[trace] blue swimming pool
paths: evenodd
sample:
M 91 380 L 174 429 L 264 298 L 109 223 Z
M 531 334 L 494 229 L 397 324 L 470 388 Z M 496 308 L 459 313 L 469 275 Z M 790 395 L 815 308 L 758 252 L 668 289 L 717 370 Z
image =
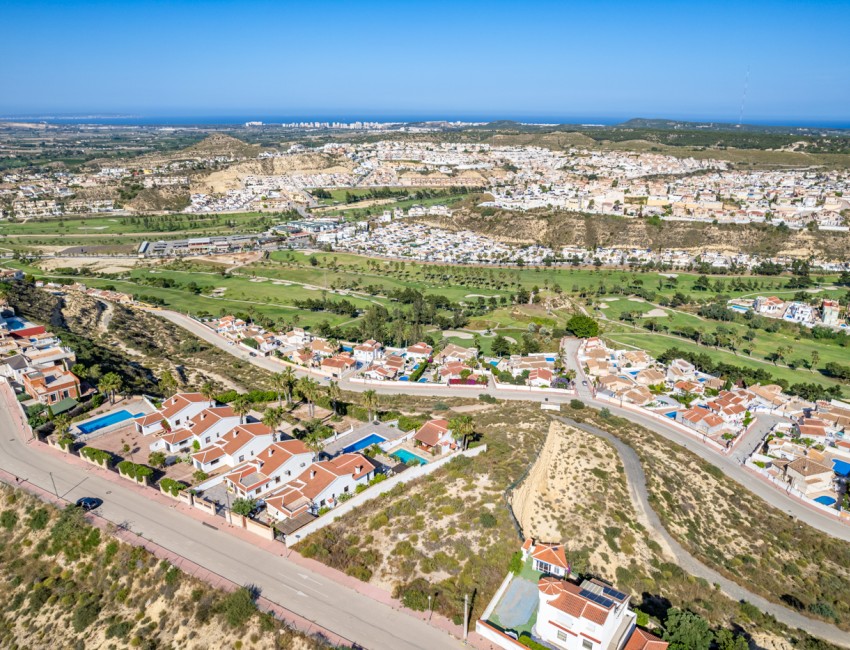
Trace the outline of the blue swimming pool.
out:
M 738 305 L 733 305 L 729 307 L 731 308 L 731 309 L 736 311 L 745 313 L 746 312 L 750 310 L 746 307 Z
M 343 453 L 349 453 L 362 450 L 376 444 L 380 444 L 386 442 L 386 439 L 376 434 L 370 434 L 370 435 L 357 441 L 347 446 L 343 449 Z
M 816 498 L 814 501 L 827 506 L 831 506 L 836 503 L 836 499 L 829 496 L 824 495 Z
M 9 331 L 14 331 L 22 329 L 26 327 L 26 323 L 20 319 L 16 317 L 12 317 L 5 320 Z
M 836 459 L 832 459 L 833 467 L 834 472 L 840 476 L 846 477 L 850 476 L 850 463 Z
M 87 434 L 109 426 L 144 415 L 143 413 L 132 414 L 126 410 L 121 410 L 81 424 L 78 424 L 77 427 L 82 433 Z
M 418 463 L 423 465 L 428 463 L 427 461 L 421 457 L 406 450 L 402 449 L 393 453 L 392 456 L 397 459 L 401 462 L 406 464 L 413 460 L 418 461 Z

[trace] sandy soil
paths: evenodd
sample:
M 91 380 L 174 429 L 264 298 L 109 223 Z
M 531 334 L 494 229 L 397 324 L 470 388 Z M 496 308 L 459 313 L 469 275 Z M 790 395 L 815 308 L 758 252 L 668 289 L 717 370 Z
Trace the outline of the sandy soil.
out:
M 39 266 L 46 271 L 50 271 L 60 268 L 73 267 L 93 272 L 104 273 L 120 273 L 134 268 L 145 261 L 137 259 L 119 259 L 108 257 L 91 257 L 84 260 L 61 258 L 52 258 L 44 259 L 39 262 Z
M 669 315 L 665 310 L 658 308 L 654 308 L 648 312 L 643 315 L 643 318 L 653 318 L 668 317 Z
M 465 340 L 470 340 L 474 338 L 474 335 L 463 331 L 447 330 L 443 332 L 445 337 L 453 337 Z
M 587 568 L 615 581 L 617 568 L 628 568 L 636 563 L 648 563 L 654 554 L 646 543 L 646 531 L 632 531 L 623 522 L 639 522 L 646 527 L 645 513 L 635 511 L 629 497 L 619 457 L 606 441 L 553 421 L 541 453 L 525 480 L 514 492 L 511 500 L 514 513 L 520 523 L 524 535 L 548 542 L 562 542 L 566 545 L 569 557 L 587 556 Z

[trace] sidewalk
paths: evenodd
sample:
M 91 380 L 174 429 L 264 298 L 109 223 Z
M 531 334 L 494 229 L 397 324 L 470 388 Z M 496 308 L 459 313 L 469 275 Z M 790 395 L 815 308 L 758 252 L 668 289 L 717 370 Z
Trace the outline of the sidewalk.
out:
M 157 489 L 140 485 L 122 478 L 115 472 L 86 462 L 77 456 L 60 450 L 30 437 L 27 424 L 22 419 L 22 426 L 16 433 L 27 445 L 36 449 L 40 453 L 51 454 L 124 488 L 135 491 L 147 499 L 176 510 L 199 522 L 237 537 L 266 552 L 277 555 L 396 610 L 424 621 L 428 621 L 428 613 L 407 609 L 387 591 L 379 587 L 365 583 L 338 570 L 303 556 L 279 542 L 263 538 L 242 528 L 229 524 L 224 517 L 212 517 L 185 503 L 166 496 Z M 156 555 L 171 562 L 191 575 L 227 590 L 237 589 L 238 585 L 149 540 L 142 538 L 129 530 L 118 528 L 96 515 L 91 515 L 90 522 L 130 544 L 144 547 Z M 258 603 L 290 625 L 307 634 L 320 633 L 329 639 L 342 639 L 341 645 L 352 646 L 351 642 L 274 602 L 261 598 Z M 67 504 L 64 500 L 36 486 L 0 470 L 0 480 L 31 492 L 40 498 L 61 507 Z M 437 613 L 433 613 L 429 624 L 460 640 L 462 636 L 462 626 Z M 493 647 L 488 641 L 473 631 L 468 634 L 469 645 L 483 650 Z M 8 384 L 2 391 L 5 403 L 10 406 Z M 474 620 L 470 624 L 474 631 Z

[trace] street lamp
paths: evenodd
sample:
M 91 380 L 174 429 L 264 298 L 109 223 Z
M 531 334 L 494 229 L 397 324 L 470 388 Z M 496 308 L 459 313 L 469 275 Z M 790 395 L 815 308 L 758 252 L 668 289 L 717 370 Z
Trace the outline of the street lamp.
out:
M 430 623 L 432 612 L 432 597 L 429 593 L 428 598 L 428 620 Z
M 55 495 L 58 500 L 58 492 L 52 472 L 49 472 L 49 476 L 50 476 L 54 491 Z

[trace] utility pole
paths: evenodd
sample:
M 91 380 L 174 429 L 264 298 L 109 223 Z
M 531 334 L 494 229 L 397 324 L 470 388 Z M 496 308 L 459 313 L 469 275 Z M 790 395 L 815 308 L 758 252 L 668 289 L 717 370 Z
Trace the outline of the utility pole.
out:
M 464 620 L 463 639 L 464 645 L 467 645 L 468 637 L 468 625 L 469 627 L 468 618 L 468 594 L 465 594 L 464 601 Z

